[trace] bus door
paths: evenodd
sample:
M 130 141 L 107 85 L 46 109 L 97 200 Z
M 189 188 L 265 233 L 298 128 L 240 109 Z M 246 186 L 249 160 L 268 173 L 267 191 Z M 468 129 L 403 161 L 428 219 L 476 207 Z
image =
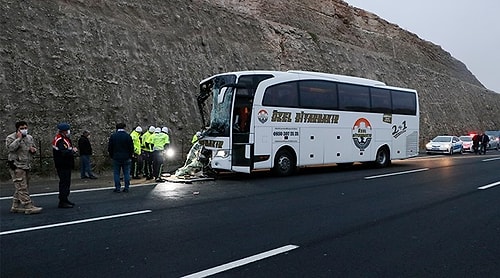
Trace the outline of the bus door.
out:
M 232 140 L 231 144 L 232 150 L 232 169 L 233 171 L 249 173 L 253 168 L 254 144 L 250 142 L 250 124 L 253 98 L 241 93 L 236 94 L 232 115 L 232 123 L 231 136 Z M 246 89 L 237 89 L 241 91 Z

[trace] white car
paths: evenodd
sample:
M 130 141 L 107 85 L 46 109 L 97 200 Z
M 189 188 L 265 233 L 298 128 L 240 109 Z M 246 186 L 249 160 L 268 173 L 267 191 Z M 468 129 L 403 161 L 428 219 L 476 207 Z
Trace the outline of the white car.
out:
M 462 145 L 463 151 L 466 151 L 473 152 L 473 145 L 472 136 L 466 135 L 462 136 L 459 137 L 463 144 Z
M 489 139 L 490 139 L 489 143 L 487 147 L 487 149 L 494 149 L 498 151 L 500 148 L 500 139 L 497 137 L 490 135 L 489 134 Z
M 430 142 L 426 144 L 426 152 L 430 154 L 431 153 L 444 153 L 452 155 L 455 153 L 463 153 L 463 142 L 456 136 L 451 136 L 445 135 L 443 136 L 437 136 L 430 141 Z

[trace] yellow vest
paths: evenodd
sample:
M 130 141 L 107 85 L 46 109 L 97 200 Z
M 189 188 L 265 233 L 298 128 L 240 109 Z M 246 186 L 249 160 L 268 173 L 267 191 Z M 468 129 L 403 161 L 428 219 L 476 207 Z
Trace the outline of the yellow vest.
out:
M 143 151 L 152 152 L 153 150 L 153 146 L 151 140 L 151 138 L 153 134 L 148 131 L 149 132 L 145 132 L 141 137 L 141 147 Z
M 153 145 L 153 150 L 164 150 L 166 145 L 169 144 L 169 137 L 166 133 L 160 132 L 162 133 L 156 133 L 150 137 Z
M 134 148 L 134 153 L 138 155 L 142 154 L 141 153 L 141 134 L 135 130 L 131 132 L 130 135 L 132 137 Z

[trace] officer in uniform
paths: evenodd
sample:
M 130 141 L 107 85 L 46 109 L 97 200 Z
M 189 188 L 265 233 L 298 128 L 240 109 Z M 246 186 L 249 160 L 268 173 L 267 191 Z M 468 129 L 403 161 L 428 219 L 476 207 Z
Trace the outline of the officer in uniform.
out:
M 151 136 L 151 140 L 153 144 L 153 175 L 156 182 L 161 182 L 165 181 L 161 179 L 161 175 L 163 166 L 164 158 L 164 152 L 169 143 L 170 143 L 168 134 L 168 129 L 164 126 L 161 130 L 159 127 L 155 129 L 155 134 Z
M 148 180 L 153 179 L 153 168 L 152 164 L 153 160 L 153 147 L 151 141 L 151 137 L 154 133 L 155 132 L 155 128 L 154 126 L 150 126 L 147 132 L 144 133 L 141 137 L 141 152 L 142 158 L 144 165 L 144 175 Z
M 141 151 L 141 143 L 142 127 L 138 126 L 129 134 L 132 138 L 134 146 L 134 154 L 132 158 L 131 171 L 131 175 L 133 179 L 140 179 L 139 174 L 141 173 L 143 164 L 142 162 Z
M 70 135 L 70 125 L 66 123 L 61 123 L 57 125 L 58 131 L 52 143 L 54 161 L 59 179 L 59 208 L 73 208 L 75 204 L 67 199 L 70 193 L 71 177 L 71 173 L 74 166 L 74 157 L 78 150 L 72 143 L 69 137 Z

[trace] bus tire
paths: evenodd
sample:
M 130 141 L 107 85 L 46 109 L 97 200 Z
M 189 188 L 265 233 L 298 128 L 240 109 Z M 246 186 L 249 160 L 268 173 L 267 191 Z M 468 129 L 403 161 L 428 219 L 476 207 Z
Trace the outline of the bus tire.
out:
M 273 172 L 278 176 L 287 176 L 292 175 L 295 171 L 296 165 L 295 158 L 290 152 L 290 151 L 282 149 L 276 154 L 274 164 Z
M 385 147 L 383 147 L 377 150 L 376 158 L 374 162 L 376 167 L 380 168 L 387 167 L 390 163 L 390 159 L 389 150 Z

